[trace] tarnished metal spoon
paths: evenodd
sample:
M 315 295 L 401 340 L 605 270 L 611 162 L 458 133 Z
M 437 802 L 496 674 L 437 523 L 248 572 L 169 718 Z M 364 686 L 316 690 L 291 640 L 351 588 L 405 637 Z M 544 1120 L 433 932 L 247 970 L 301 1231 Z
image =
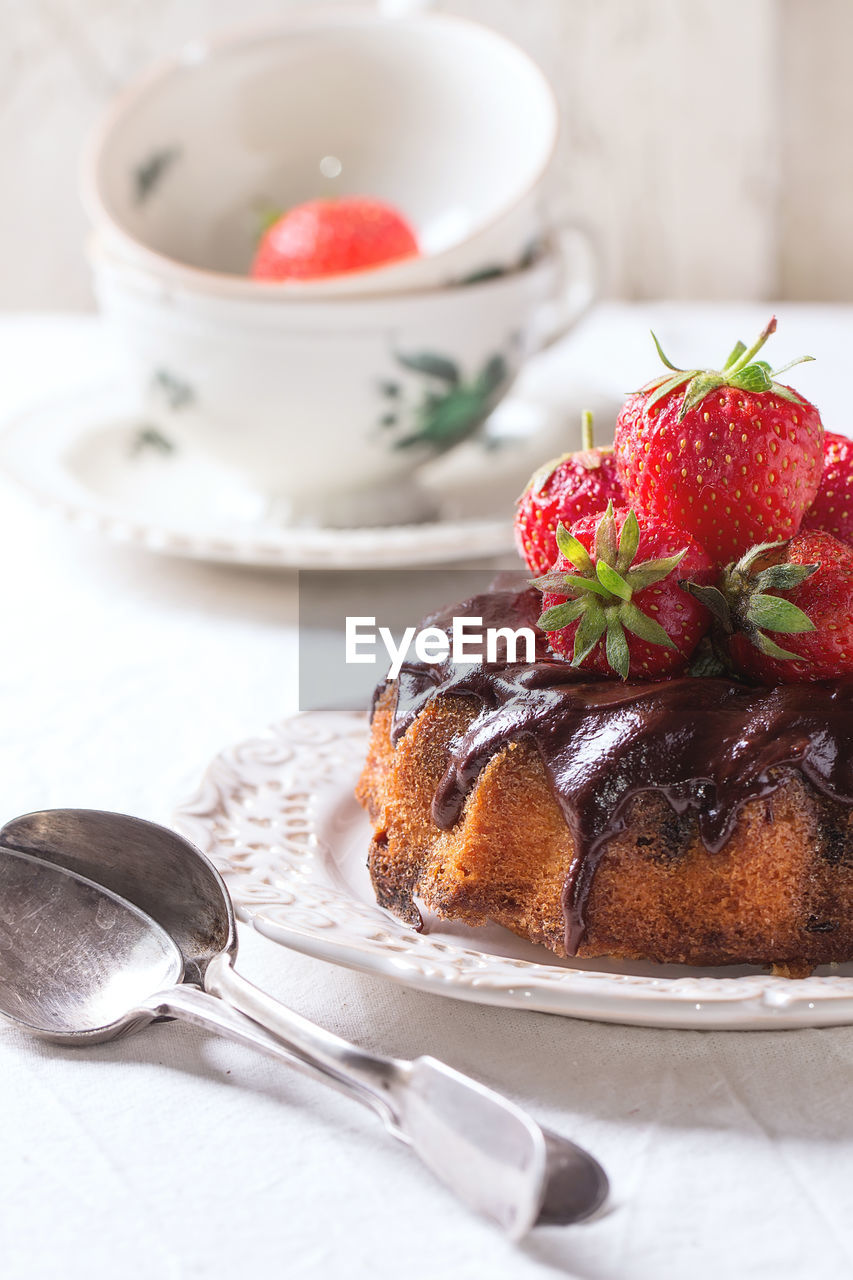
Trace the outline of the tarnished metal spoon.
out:
M 369 1054 L 283 1006 L 234 972 L 237 942 L 232 904 L 222 879 L 202 853 L 175 831 L 126 815 L 66 808 L 17 817 L 0 830 L 0 1013 L 34 1034 L 69 1045 L 117 1038 L 159 1019 L 182 1018 L 263 1049 L 354 1096 L 377 1111 L 392 1134 L 410 1145 L 431 1169 L 465 1201 L 517 1238 L 538 1223 L 572 1223 L 592 1214 L 607 1196 L 607 1178 L 594 1158 L 566 1139 L 543 1128 L 512 1102 L 429 1056 L 409 1061 Z

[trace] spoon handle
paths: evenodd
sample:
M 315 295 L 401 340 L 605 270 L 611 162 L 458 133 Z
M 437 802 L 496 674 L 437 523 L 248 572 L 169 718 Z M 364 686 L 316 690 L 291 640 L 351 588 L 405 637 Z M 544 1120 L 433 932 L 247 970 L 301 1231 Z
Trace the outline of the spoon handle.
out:
M 235 972 L 228 956 L 223 953 L 210 961 L 205 974 L 205 986 L 207 990 L 264 1027 L 286 1045 L 291 1052 L 332 1074 L 338 1081 L 347 1083 L 369 1095 L 396 1136 L 403 1137 L 399 1129 L 395 1091 L 406 1083 L 411 1067 L 410 1063 L 370 1053 L 315 1024 L 284 1006 Z
M 212 959 L 204 975 L 207 990 L 266 1028 L 292 1052 L 349 1087 L 355 1097 L 366 1093 L 394 1136 L 408 1143 L 433 1173 L 468 1204 L 502 1226 L 512 1236 L 519 1239 L 542 1216 L 542 1221 L 576 1222 L 594 1211 L 607 1195 L 607 1177 L 594 1157 L 560 1136 L 544 1130 L 519 1106 L 473 1079 L 426 1055 L 407 1061 L 371 1054 L 318 1026 L 284 1006 L 236 973 L 226 953 Z
M 172 1018 L 195 1025 L 264 1052 L 306 1075 L 351 1096 L 378 1113 L 389 1129 L 399 1136 L 391 1110 L 386 1100 L 315 1061 L 309 1060 L 289 1050 L 276 1035 L 220 998 L 189 984 L 181 984 L 164 992 L 158 993 L 146 1003 L 147 1008 L 159 1018 Z

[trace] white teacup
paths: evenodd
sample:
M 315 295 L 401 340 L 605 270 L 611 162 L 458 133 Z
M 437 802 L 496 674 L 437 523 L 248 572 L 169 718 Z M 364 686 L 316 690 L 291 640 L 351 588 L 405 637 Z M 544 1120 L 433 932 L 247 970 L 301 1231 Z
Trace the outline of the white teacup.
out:
M 540 183 L 554 149 L 559 119 L 554 95 L 544 75 L 523 51 L 491 29 L 446 14 L 410 14 L 390 18 L 372 10 L 332 10 L 311 6 L 275 25 L 188 47 L 125 90 L 105 116 L 82 164 L 83 198 L 97 232 L 124 257 L 177 284 L 216 295 L 249 298 L 306 297 L 412 291 L 444 286 L 487 268 L 514 269 L 539 231 Z M 287 208 L 309 199 L 347 194 L 377 197 L 397 206 L 417 230 L 422 256 L 326 280 L 259 285 L 247 276 L 264 208 Z
M 567 330 L 593 298 L 592 264 L 583 238 L 575 231 L 526 268 L 482 283 L 423 293 L 309 302 L 222 299 L 164 282 L 95 241 L 90 249 L 96 290 L 103 311 L 122 339 L 150 421 L 168 438 L 205 452 L 238 470 L 270 498 L 281 520 L 338 525 L 385 523 L 423 518 L 429 512 L 414 480 L 419 467 L 473 436 L 507 391 L 525 359 Z

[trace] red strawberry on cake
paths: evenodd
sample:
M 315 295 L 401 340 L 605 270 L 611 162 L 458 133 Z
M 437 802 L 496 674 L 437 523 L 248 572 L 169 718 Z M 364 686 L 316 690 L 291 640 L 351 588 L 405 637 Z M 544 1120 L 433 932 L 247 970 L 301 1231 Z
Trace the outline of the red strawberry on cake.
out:
M 602 516 L 581 518 L 568 532 L 560 523 L 555 538 L 560 552 L 550 573 L 533 582 L 543 593 L 544 611 L 536 624 L 547 633 L 550 647 L 556 653 L 570 658 L 573 666 L 625 679 L 657 679 L 683 670 L 710 623 L 709 610 L 679 586 L 679 576 L 708 579 L 713 570 L 713 561 L 694 540 L 666 526 L 639 520 L 633 511 L 614 511 L 611 503 Z
M 853 674 L 853 547 L 822 531 L 805 531 L 784 543 L 758 545 L 722 573 L 718 587 L 689 584 L 688 589 L 715 614 L 736 672 L 750 679 L 768 685 L 830 680 Z
M 625 505 L 622 488 L 616 473 L 616 459 L 611 446 L 594 447 L 592 414 L 586 411 L 582 420 L 582 450 L 565 454 L 547 463 L 533 475 L 516 505 L 515 526 L 516 545 L 527 566 L 535 573 L 544 573 L 551 567 L 557 552 L 555 537 L 558 524 L 570 527 L 578 519 L 603 513 L 610 501 L 618 506 Z
M 853 544 L 853 441 L 837 433 L 825 432 L 824 465 L 819 487 L 815 498 L 803 517 L 801 530 L 821 530 L 831 534 L 845 542 Z
M 749 350 L 739 341 L 721 370 L 677 370 L 654 341 L 667 370 L 629 398 L 617 419 L 615 438 L 618 474 L 630 504 L 641 515 L 666 522 L 690 533 L 721 565 L 731 561 L 756 544 L 786 538 L 795 534 L 818 491 L 823 465 L 823 430 L 818 410 L 794 390 L 776 379 L 790 364 L 773 372 L 768 362 L 755 359 L 777 326 L 774 317 Z

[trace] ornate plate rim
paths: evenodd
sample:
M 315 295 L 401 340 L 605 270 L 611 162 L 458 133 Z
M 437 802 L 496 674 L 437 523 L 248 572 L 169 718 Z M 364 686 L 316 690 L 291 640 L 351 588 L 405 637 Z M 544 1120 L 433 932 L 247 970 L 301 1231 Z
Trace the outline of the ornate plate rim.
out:
M 415 989 L 476 1002 L 634 1025 L 699 1029 L 780 1029 L 853 1023 L 853 977 L 833 973 L 794 980 L 763 973 L 724 977 L 688 974 L 671 977 L 581 969 L 487 953 L 419 934 L 377 905 L 365 904 L 331 882 L 322 865 L 324 838 L 320 832 L 320 798 L 347 796 L 363 759 L 367 729 L 364 713 L 316 710 L 277 722 L 264 733 L 222 751 L 210 764 L 195 793 L 175 809 L 175 826 L 208 855 L 227 879 L 239 918 L 278 943 L 320 959 L 393 980 Z M 241 804 L 244 830 L 253 838 L 238 840 L 239 822 Z

